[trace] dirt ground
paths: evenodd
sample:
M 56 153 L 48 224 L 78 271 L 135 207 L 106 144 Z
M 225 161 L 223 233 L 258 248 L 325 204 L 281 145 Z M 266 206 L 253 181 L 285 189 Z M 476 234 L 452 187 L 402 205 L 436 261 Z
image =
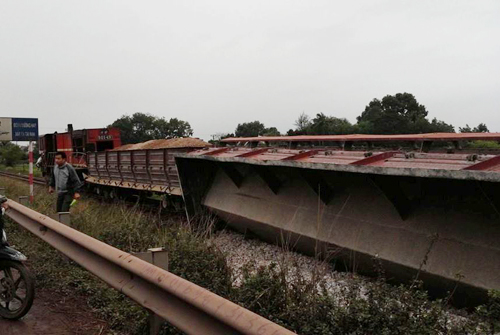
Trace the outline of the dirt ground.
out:
M 69 334 L 74 335 L 100 335 L 109 334 L 107 323 L 96 318 L 85 302 L 73 297 L 65 297 L 50 291 L 37 289 L 36 296 L 33 306 L 29 313 L 23 319 L 16 321 L 11 321 L 0 318 L 0 335 L 65 335 Z

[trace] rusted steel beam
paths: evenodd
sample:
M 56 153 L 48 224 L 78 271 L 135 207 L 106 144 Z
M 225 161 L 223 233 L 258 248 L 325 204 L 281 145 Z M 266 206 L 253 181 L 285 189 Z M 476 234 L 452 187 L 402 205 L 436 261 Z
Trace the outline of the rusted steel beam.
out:
M 225 152 L 229 151 L 231 149 L 228 147 L 224 147 L 212 151 L 208 151 L 202 155 L 210 156 L 219 154 Z
M 315 142 L 327 141 L 338 142 L 355 141 L 359 142 L 376 141 L 449 141 L 468 141 L 477 140 L 500 141 L 500 133 L 429 133 L 425 134 L 413 134 L 391 135 L 373 135 L 363 134 L 341 135 L 309 135 L 287 136 L 270 136 L 252 137 L 230 138 L 224 139 L 220 141 L 226 143 L 251 142 L 308 142 L 306 141 Z
M 109 179 L 98 179 L 94 177 L 83 174 L 86 183 L 116 187 L 129 189 L 144 190 L 148 190 L 154 192 L 162 193 L 166 193 L 170 195 L 175 195 L 179 196 L 183 194 L 182 193 L 180 187 L 172 187 L 168 185 L 163 185 L 149 184 L 129 182 Z
M 318 153 L 320 151 L 316 150 L 311 150 L 307 151 L 304 151 L 299 153 L 292 156 L 286 157 L 281 160 L 285 160 L 283 161 L 291 160 L 298 160 L 312 156 Z
M 500 155 L 499 155 L 484 161 L 474 164 L 464 168 L 463 170 L 474 170 L 478 171 L 483 170 L 488 170 L 498 166 L 500 166 Z
M 268 148 L 260 148 L 262 149 L 257 149 L 247 152 L 244 153 L 236 156 L 234 157 L 243 158 L 247 158 L 249 157 L 258 155 L 268 151 L 270 149 Z
M 290 335 L 294 333 L 203 288 L 160 268 L 146 262 L 130 254 L 115 248 L 69 227 L 9 199 L 9 208 L 7 215 L 22 226 L 107 283 L 112 287 L 125 294 L 142 306 L 163 318 L 186 334 L 207 335 L 234 335 L 238 334 L 253 335 Z
M 378 162 L 383 161 L 392 157 L 399 152 L 395 151 L 392 151 L 394 152 L 386 152 L 375 155 L 370 156 L 354 162 L 350 163 L 352 165 L 370 165 Z

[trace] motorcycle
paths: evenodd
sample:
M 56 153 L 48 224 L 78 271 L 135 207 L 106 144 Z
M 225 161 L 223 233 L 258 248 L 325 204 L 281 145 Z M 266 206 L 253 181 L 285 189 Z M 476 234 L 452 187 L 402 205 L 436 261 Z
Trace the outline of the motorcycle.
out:
M 3 216 L 8 206 L 6 197 L 0 195 L 0 204 L 1 208 L 0 219 L 0 309 L 0 317 L 13 320 L 19 319 L 28 313 L 33 303 L 35 292 L 35 282 L 33 276 L 23 263 L 28 259 L 25 255 L 9 246 L 6 234 L 3 228 Z

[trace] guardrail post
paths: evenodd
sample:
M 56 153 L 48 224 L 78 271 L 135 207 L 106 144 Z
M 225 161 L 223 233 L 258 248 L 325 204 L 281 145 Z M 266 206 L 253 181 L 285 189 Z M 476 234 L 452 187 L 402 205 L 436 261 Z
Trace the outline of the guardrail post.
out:
M 142 260 L 150 263 L 167 271 L 168 271 L 168 252 L 164 248 L 160 247 L 158 248 L 151 248 L 146 252 L 134 253 L 134 257 L 135 256 Z M 149 319 L 149 325 L 150 335 L 158 335 L 161 329 L 161 327 L 166 321 L 162 318 L 154 313 L 150 312 Z
M 29 197 L 27 196 L 19 196 L 18 201 L 21 205 L 26 206 L 30 205 L 29 204 Z
M 70 212 L 58 212 L 49 216 L 51 217 L 51 218 L 61 223 L 70 227 L 71 227 L 71 219 Z M 67 256 L 63 255 L 62 256 L 62 257 L 65 263 L 69 263 L 71 261 L 70 260 Z
M 59 212 L 52 215 L 51 216 L 53 219 L 66 225 L 71 227 L 71 219 L 70 212 Z
M 6 189 L 2 187 L 0 187 L 0 193 L 1 195 L 5 195 L 5 193 Z

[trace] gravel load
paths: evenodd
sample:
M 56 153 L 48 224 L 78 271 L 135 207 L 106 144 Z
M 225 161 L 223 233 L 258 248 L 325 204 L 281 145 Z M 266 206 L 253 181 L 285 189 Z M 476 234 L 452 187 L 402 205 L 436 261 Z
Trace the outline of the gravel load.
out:
M 210 147 L 210 144 L 198 138 L 184 137 L 186 138 L 178 138 L 164 139 L 152 140 L 144 142 L 133 144 L 127 144 L 116 148 L 111 151 L 119 151 L 142 150 L 147 149 L 186 148 L 199 148 Z

